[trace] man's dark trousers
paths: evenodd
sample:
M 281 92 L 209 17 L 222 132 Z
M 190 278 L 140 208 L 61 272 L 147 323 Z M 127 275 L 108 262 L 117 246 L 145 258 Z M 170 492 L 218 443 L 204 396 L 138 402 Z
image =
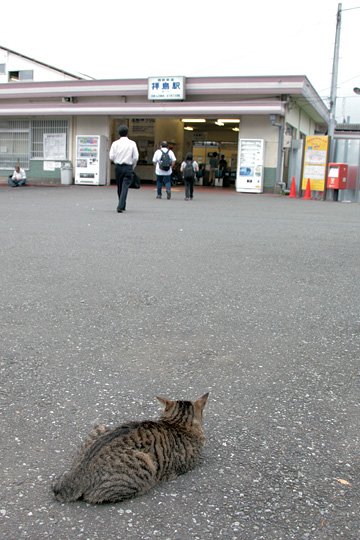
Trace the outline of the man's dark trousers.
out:
M 131 165 L 123 164 L 115 164 L 115 176 L 117 185 L 118 199 L 119 199 L 118 206 L 118 210 L 124 211 L 126 207 L 126 202 L 129 186 L 131 185 L 133 174 L 133 169 Z

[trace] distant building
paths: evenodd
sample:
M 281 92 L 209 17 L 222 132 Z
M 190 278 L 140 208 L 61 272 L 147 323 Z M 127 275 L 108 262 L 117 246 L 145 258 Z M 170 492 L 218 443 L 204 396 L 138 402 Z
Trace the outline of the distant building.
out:
M 360 136 L 360 123 L 339 123 L 336 125 L 335 132 L 335 137 L 339 137 L 340 138 L 345 135 L 348 136 L 354 136 L 355 138 L 359 138 Z
M 0 46 L 0 83 L 13 82 L 18 81 L 22 82 L 31 81 L 48 81 L 71 80 L 82 80 L 92 78 L 87 76 L 68 72 L 35 59 L 2 46 Z

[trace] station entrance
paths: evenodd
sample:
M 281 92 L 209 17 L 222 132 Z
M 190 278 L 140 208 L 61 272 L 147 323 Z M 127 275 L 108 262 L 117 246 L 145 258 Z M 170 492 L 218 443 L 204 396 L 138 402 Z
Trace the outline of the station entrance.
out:
M 154 166 L 152 160 L 154 153 L 159 147 L 161 141 L 166 140 L 175 154 L 177 160 L 173 173 L 173 183 L 181 183 L 182 179 L 179 170 L 181 163 L 188 152 L 192 153 L 200 168 L 197 180 L 198 185 L 228 187 L 235 184 L 237 161 L 238 141 L 240 129 L 240 118 L 149 118 L 112 118 L 110 127 L 111 137 L 110 144 L 118 138 L 118 131 L 119 125 L 124 124 L 128 126 L 129 130 L 128 136 L 136 142 L 139 150 L 139 159 L 136 171 L 142 182 L 155 182 Z M 113 165 L 111 171 L 111 182 L 115 177 Z

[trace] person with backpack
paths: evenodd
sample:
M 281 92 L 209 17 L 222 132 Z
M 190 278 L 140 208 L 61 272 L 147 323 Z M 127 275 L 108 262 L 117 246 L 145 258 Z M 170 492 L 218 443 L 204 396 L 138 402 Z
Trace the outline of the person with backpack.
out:
M 153 162 L 155 166 L 155 170 L 157 185 L 157 194 L 156 198 L 161 200 L 162 196 L 162 188 L 164 184 L 165 186 L 168 201 L 171 197 L 171 189 L 172 167 L 175 165 L 176 159 L 174 152 L 168 148 L 168 144 L 167 141 L 162 141 L 159 149 L 155 151 L 153 158 Z
M 199 170 L 199 166 L 197 162 L 193 160 L 193 156 L 191 153 L 187 153 L 185 159 L 182 163 L 180 169 L 183 175 L 184 182 L 185 186 L 185 200 L 187 201 L 193 199 L 193 193 L 194 185 L 196 174 Z

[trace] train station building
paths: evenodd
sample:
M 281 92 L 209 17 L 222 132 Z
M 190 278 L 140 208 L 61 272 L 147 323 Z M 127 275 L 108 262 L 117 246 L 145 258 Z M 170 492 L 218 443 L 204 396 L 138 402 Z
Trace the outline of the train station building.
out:
M 137 172 L 142 181 L 154 181 L 153 153 L 163 139 L 168 141 L 180 163 L 187 152 L 191 152 L 202 167 L 206 184 L 210 159 L 214 153 L 225 156 L 228 169 L 227 179 L 223 183 L 230 186 L 239 171 L 239 141 L 261 141 L 261 153 L 258 164 L 261 176 L 263 191 L 275 191 L 279 185 L 288 185 L 293 176 L 300 176 L 302 166 L 304 142 L 307 135 L 326 134 L 329 120 L 329 111 L 305 75 L 283 76 L 191 77 L 173 75 L 136 79 L 96 80 L 61 70 L 0 46 L 0 177 L 6 178 L 18 162 L 26 170 L 28 179 L 33 183 L 47 181 L 55 183 L 61 181 L 61 170 L 65 163 L 72 168 L 75 183 L 106 185 L 114 178 L 113 168 L 108 158 L 108 148 L 118 136 L 118 125 L 126 123 L 129 128 L 129 137 L 136 141 L 140 155 Z M 103 161 L 95 176 L 96 160 Z M 245 154 L 254 150 L 245 146 Z

